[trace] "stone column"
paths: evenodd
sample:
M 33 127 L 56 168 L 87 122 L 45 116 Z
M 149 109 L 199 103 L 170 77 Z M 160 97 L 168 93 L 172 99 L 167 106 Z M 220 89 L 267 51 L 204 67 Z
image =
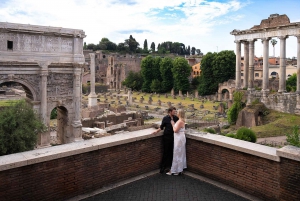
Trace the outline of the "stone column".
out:
M 262 89 L 263 95 L 265 98 L 268 94 L 269 90 L 269 42 L 270 38 L 264 38 L 262 39 L 263 43 L 263 83 L 263 87 Z
M 41 69 L 40 75 L 41 77 L 41 86 L 40 91 L 41 95 L 41 99 L 40 116 L 43 123 L 48 129 L 50 121 L 50 115 L 48 118 L 47 95 L 47 83 L 48 69 L 48 65 L 51 64 L 46 62 L 44 63 L 39 63 L 39 66 L 43 67 Z M 40 147 L 43 147 L 50 146 L 50 131 L 48 130 L 43 133 L 39 134 L 39 141 L 38 143 Z
M 132 105 L 132 97 L 131 90 L 129 87 L 128 92 L 128 104 L 131 105 Z
M 300 108 L 300 35 L 296 35 L 297 39 L 297 79 L 296 86 L 297 102 L 297 106 L 295 107 Z
M 249 78 L 248 87 L 247 92 L 248 90 L 247 101 L 247 105 L 251 105 L 252 93 L 255 89 L 254 88 L 254 57 L 255 41 L 257 40 L 253 39 L 255 40 L 249 40 Z
M 243 86 L 244 88 L 248 88 L 249 72 L 249 43 L 248 41 L 244 41 L 244 81 Z
M 299 72 L 298 74 L 297 72 L 297 84 L 296 83 L 297 88 L 296 90 L 297 94 L 300 94 L 300 40 L 300 35 L 295 36 L 297 37 L 297 71 L 298 73 Z
M 81 113 L 81 90 L 82 80 L 81 82 L 82 69 L 78 67 L 74 69 L 74 80 L 73 85 L 74 89 L 74 93 L 73 97 L 74 97 L 73 103 L 74 107 L 74 112 L 75 114 L 74 119 L 72 123 L 73 129 L 74 141 L 81 141 L 83 140 L 82 135 Z
M 90 57 L 90 77 L 91 75 L 90 84 L 90 93 L 88 97 L 88 107 L 91 108 L 95 106 L 97 106 L 97 96 L 95 92 L 95 54 L 93 53 L 89 53 Z
M 254 53 L 255 45 L 254 47 L 255 40 L 250 40 L 249 43 L 249 78 L 248 89 L 250 90 L 254 90 Z
M 237 40 L 235 41 L 236 45 L 236 86 L 235 86 L 237 90 L 241 88 L 241 42 Z
M 281 36 L 283 37 L 278 37 L 280 40 L 280 70 L 279 85 L 279 89 L 278 91 L 279 93 L 286 92 L 286 40 L 287 36 Z

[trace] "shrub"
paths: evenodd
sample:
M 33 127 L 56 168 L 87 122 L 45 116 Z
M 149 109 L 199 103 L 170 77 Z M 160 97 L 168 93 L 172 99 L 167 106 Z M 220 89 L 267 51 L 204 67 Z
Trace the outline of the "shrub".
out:
M 17 103 L 7 107 L 3 109 L 0 113 L 0 156 L 3 155 L 32 150 L 36 144 L 37 140 L 38 133 L 41 133 L 45 128 L 42 122 L 41 122 L 32 108 L 33 107 L 23 100 Z
M 211 134 L 216 134 L 216 131 L 212 128 L 206 128 L 205 127 L 204 132 L 213 133 Z
M 50 118 L 51 119 L 57 119 L 57 108 L 56 107 L 51 111 Z
M 257 104 L 260 103 L 259 99 L 257 98 L 250 104 L 255 105 Z
M 242 140 L 251 142 L 255 143 L 257 139 L 256 135 L 252 130 L 245 127 L 242 127 L 237 130 L 236 138 Z
M 242 100 L 244 93 L 241 91 L 236 91 L 236 93 L 235 91 L 233 95 L 234 97 L 234 101 L 233 105 L 229 108 L 227 113 L 228 121 L 231 124 L 235 124 L 238 117 L 239 112 L 242 110 L 243 105 Z
M 300 147 L 300 139 L 299 128 L 297 125 L 293 127 L 292 132 L 293 133 L 288 133 L 286 134 L 287 140 L 287 142 L 291 145 L 295 146 Z
M 229 133 L 225 135 L 227 137 L 236 138 L 236 135 L 232 133 Z
M 230 125 L 224 125 L 223 124 L 222 129 L 226 129 L 230 128 Z
M 229 108 L 227 113 L 228 123 L 231 124 L 235 124 L 236 120 L 237 122 L 238 114 L 238 109 L 236 104 L 234 102 L 233 105 Z

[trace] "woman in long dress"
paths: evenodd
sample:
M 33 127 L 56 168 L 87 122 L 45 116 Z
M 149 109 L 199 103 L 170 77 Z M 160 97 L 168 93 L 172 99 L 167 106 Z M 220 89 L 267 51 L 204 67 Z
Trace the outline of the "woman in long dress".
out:
M 185 131 L 185 114 L 184 110 L 180 109 L 177 112 L 179 119 L 176 123 L 172 120 L 171 121 L 172 127 L 173 125 L 174 135 L 174 141 L 173 158 L 171 170 L 166 174 L 170 175 L 177 175 L 181 173 L 182 173 L 183 169 L 187 168 L 186 159 L 186 139 L 184 131 Z

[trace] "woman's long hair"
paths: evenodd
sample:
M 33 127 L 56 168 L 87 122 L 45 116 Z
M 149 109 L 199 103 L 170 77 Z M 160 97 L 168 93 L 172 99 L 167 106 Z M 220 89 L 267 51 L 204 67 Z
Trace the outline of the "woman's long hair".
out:
M 177 114 L 179 118 L 180 119 L 185 122 L 185 111 L 181 109 L 179 109 L 178 111 L 177 109 Z

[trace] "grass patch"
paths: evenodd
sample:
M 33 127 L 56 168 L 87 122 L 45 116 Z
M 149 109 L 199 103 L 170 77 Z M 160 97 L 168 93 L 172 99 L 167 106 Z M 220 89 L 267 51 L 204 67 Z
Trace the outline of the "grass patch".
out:
M 287 133 L 292 132 L 292 127 L 295 125 L 300 125 L 300 116 L 298 115 L 285 113 L 277 112 L 279 111 L 270 110 L 270 114 L 267 115 L 263 117 L 262 122 L 263 120 L 263 125 L 251 128 L 257 135 L 258 138 L 264 137 L 283 136 Z
M 5 107 L 10 106 L 14 104 L 15 104 L 21 100 L 0 100 L 0 107 Z

